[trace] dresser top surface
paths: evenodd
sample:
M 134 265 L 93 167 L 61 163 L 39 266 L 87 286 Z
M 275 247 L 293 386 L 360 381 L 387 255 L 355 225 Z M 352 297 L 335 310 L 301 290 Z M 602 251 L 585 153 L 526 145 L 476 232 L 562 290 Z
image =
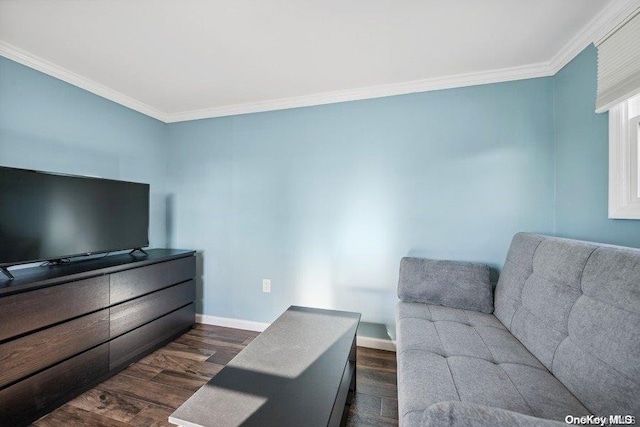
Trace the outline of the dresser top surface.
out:
M 68 263 L 52 266 L 39 266 L 10 270 L 15 278 L 12 280 L 5 277 L 0 272 L 0 297 L 44 287 L 106 274 L 194 255 L 194 250 L 168 249 L 145 249 L 147 255 L 137 253 L 133 254 L 123 253 L 106 256 L 73 260 Z

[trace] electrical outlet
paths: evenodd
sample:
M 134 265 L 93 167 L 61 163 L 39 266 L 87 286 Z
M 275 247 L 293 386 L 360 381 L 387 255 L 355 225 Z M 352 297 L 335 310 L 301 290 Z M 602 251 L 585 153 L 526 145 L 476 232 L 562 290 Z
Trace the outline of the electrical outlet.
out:
M 269 279 L 263 279 L 262 286 L 262 288 L 263 292 L 270 293 L 271 291 L 271 280 Z

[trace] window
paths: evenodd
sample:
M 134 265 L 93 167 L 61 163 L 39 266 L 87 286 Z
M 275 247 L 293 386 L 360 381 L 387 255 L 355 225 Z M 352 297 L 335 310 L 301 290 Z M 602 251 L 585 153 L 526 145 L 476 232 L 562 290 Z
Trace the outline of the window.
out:
M 609 218 L 626 219 L 640 219 L 640 151 L 639 147 L 640 135 L 640 94 L 611 108 L 609 114 Z
M 640 219 L 640 40 L 640 7 L 634 2 L 626 18 L 596 42 L 598 53 L 598 83 L 596 105 L 596 113 L 609 111 L 609 218 L 624 219 Z

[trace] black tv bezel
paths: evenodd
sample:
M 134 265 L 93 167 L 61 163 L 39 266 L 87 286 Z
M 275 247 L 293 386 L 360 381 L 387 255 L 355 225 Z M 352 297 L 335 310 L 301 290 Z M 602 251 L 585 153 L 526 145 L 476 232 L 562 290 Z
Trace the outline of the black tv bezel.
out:
M 18 168 L 5 166 L 0 165 L 0 169 L 5 169 L 49 175 L 83 179 L 88 180 L 117 182 L 119 183 L 143 185 L 147 187 L 148 193 L 147 220 L 147 232 L 146 245 L 139 247 L 129 247 L 108 249 L 85 253 L 71 254 L 48 258 L 35 259 L 21 262 L 4 263 L 0 262 L 0 268 L 7 269 L 14 266 L 54 261 L 87 256 L 103 254 L 134 249 L 141 249 L 149 246 L 150 207 L 150 184 L 138 182 L 112 179 L 63 173 L 39 170 Z

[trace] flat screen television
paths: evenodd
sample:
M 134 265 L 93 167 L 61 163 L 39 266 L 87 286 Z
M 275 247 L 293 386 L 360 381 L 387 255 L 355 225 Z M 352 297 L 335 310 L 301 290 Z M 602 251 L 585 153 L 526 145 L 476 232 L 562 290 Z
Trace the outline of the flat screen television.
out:
M 145 184 L 87 177 L 66 175 L 5 167 L 0 167 L 0 266 L 6 273 L 6 267 L 19 264 L 66 259 L 67 258 L 128 249 L 148 247 L 149 205 L 149 185 Z

